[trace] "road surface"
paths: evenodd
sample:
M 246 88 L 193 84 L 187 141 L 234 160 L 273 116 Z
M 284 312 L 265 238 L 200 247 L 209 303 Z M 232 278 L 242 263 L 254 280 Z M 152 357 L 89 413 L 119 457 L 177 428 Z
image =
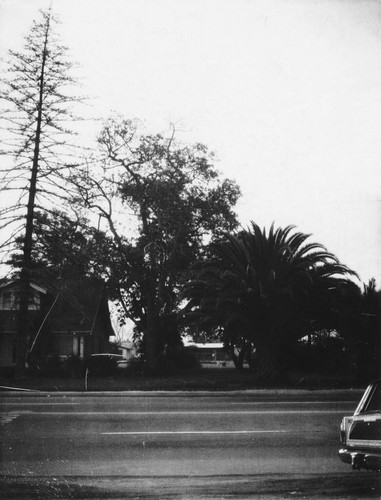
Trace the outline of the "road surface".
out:
M 361 394 L 356 392 L 255 392 L 221 393 L 127 394 L 37 394 L 1 395 L 0 430 L 1 473 L 2 497 L 13 498 L 221 498 L 234 496 L 244 498 L 288 495 L 325 498 L 380 498 L 380 475 L 364 471 L 356 473 L 338 460 L 337 453 L 339 446 L 339 424 L 342 416 L 353 413 Z

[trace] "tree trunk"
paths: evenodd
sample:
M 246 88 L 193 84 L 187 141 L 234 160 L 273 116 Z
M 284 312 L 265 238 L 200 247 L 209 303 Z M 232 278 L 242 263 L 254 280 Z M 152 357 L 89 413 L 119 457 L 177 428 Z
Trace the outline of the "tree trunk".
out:
M 246 351 L 246 360 L 248 364 L 250 369 L 253 369 L 255 366 L 254 357 L 253 346 L 252 342 L 248 342 L 247 344 Z
M 239 351 L 238 356 L 235 352 L 236 346 L 233 345 L 235 344 L 231 344 L 230 349 L 230 354 L 235 367 L 238 370 L 242 370 L 243 368 L 243 358 L 241 355 L 242 351 Z
M 149 292 L 147 299 L 147 318 L 145 334 L 145 355 L 146 359 L 145 368 L 145 372 L 149 375 L 153 375 L 157 373 L 158 369 L 157 337 L 158 317 L 156 313 L 155 301 L 152 292 Z
M 254 372 L 259 378 L 269 380 L 275 379 L 279 376 L 278 355 L 279 352 L 274 342 L 268 341 L 263 339 L 255 342 L 256 350 L 255 355 L 255 359 L 253 363 Z
M 37 182 L 41 135 L 43 98 L 44 92 L 45 67 L 46 63 L 48 35 L 49 31 L 49 23 L 47 23 L 40 76 L 39 81 L 39 96 L 35 138 L 33 159 L 29 189 L 26 220 L 25 234 L 23 250 L 22 268 L 20 275 L 20 300 L 18 322 L 18 329 L 16 341 L 16 365 L 15 378 L 23 378 L 25 375 L 27 349 L 30 335 L 29 326 L 29 317 L 28 310 L 31 276 L 32 250 L 34 218 L 35 200 L 37 188 Z

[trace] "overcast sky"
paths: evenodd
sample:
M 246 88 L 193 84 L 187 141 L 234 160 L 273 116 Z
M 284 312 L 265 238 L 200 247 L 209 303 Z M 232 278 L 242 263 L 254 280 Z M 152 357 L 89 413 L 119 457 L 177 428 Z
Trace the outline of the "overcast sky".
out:
M 62 39 L 81 66 L 82 93 L 93 96 L 92 116 L 106 117 L 114 110 L 130 118 L 141 118 L 152 130 L 168 132 L 170 121 L 176 124 L 181 140 L 203 142 L 216 152 L 222 174 L 237 181 L 244 193 L 237 209 L 244 227 L 252 219 L 261 226 L 295 224 L 300 231 L 313 234 L 312 240 L 322 243 L 344 263 L 359 273 L 363 282 L 375 276 L 381 288 L 381 167 L 381 1 L 371 0 L 52 0 L 53 11 L 60 16 Z M 0 0 L 0 57 L 4 57 L 9 49 L 20 49 L 39 8 L 49 6 L 50 2 L 43 0 Z M 87 133 L 93 135 L 95 127 L 89 127 Z

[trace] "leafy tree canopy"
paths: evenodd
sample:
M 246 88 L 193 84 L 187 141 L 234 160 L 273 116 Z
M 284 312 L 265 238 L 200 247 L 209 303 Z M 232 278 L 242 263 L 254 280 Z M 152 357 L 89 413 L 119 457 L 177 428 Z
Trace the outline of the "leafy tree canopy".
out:
M 144 336 L 150 354 L 148 364 L 153 363 L 159 347 L 152 348 L 159 336 L 160 324 L 166 324 L 166 320 L 158 319 L 176 311 L 178 306 L 177 292 L 185 273 L 193 261 L 203 253 L 205 246 L 212 238 L 237 227 L 237 220 L 233 208 L 241 193 L 235 182 L 221 178 L 214 165 L 214 155 L 202 144 L 184 145 L 176 142 L 174 128 L 169 137 L 159 134 L 154 135 L 142 133 L 140 124 L 136 121 L 121 119 L 112 119 L 105 123 L 99 137 L 101 160 L 86 167 L 81 174 L 72 178 L 78 189 L 77 203 L 98 214 L 107 221 L 115 250 L 110 281 L 121 306 L 121 314 L 133 319 L 139 330 Z M 116 206 L 119 210 L 119 217 L 115 215 Z
M 108 275 L 111 249 L 110 248 L 111 241 L 103 232 L 91 227 L 88 220 L 84 217 L 78 215 L 72 218 L 65 212 L 53 209 L 51 213 L 35 212 L 35 218 L 31 267 L 31 279 L 47 284 L 52 283 L 58 278 L 67 279 L 77 279 L 89 277 L 107 279 Z M 21 254 L 23 239 L 18 237 L 17 244 L 20 250 L 12 254 L 8 262 L 17 273 L 22 265 L 22 258 Z

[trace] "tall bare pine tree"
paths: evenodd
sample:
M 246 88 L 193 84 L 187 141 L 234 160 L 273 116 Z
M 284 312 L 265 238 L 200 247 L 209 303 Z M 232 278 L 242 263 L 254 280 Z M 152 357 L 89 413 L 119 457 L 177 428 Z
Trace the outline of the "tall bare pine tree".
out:
M 16 238 L 23 234 L 23 243 L 22 266 L 20 273 L 20 290 L 19 323 L 16 344 L 16 376 L 20 378 L 25 374 L 27 350 L 30 337 L 28 314 L 28 306 L 31 275 L 31 260 L 35 214 L 36 210 L 49 211 L 49 207 L 63 204 L 67 193 L 65 181 L 69 172 L 73 150 L 68 144 L 68 133 L 67 124 L 74 119 L 69 106 L 80 99 L 72 94 L 72 87 L 75 81 L 68 72 L 73 66 L 68 57 L 67 48 L 61 44 L 56 34 L 57 18 L 49 11 L 42 11 L 39 21 L 34 21 L 22 52 L 11 51 L 6 74 L 1 80 L 2 118 L 1 132 L 3 136 L 1 153 L 4 159 L 0 168 L 1 181 L 0 190 L 3 202 L 0 208 L 0 229 L 5 236 L 0 244 L 3 255 L 12 248 Z

